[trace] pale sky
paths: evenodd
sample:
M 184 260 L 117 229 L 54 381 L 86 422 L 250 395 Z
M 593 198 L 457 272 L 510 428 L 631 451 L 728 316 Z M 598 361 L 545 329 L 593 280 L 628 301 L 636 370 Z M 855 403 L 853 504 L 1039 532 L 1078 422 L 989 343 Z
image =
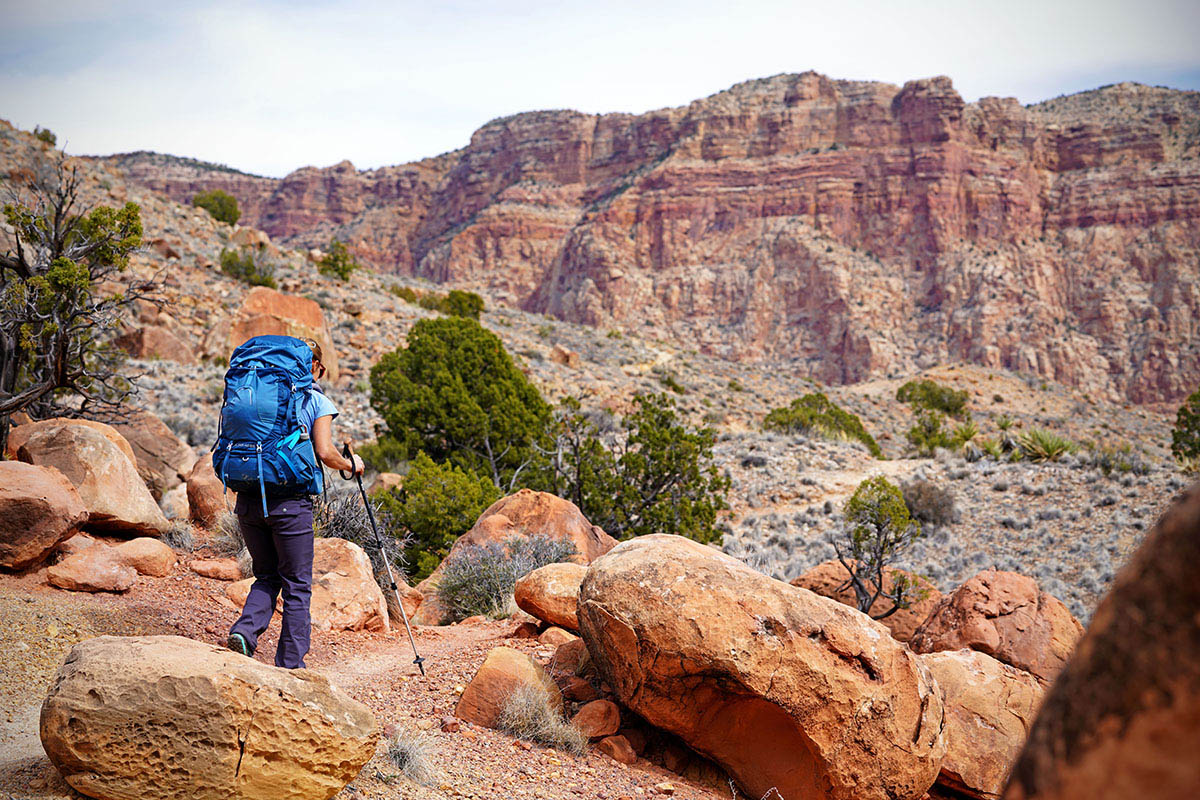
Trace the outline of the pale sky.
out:
M 274 177 L 306 165 L 325 166 L 349 158 L 359 169 L 406 162 L 462 147 L 475 129 L 493 118 L 536 109 L 571 108 L 586 112 L 638 112 L 679 105 L 754 78 L 813 69 L 835 78 L 872 79 L 899 84 L 914 78 L 947 74 L 967 101 L 989 95 L 1014 96 L 1026 103 L 1124 80 L 1200 90 L 1200 3 L 1195 0 L 819 0 L 736 0 L 554 2 L 461 0 L 316 2 L 147 2 L 57 0 L 51 3 L 0 0 L 0 116 L 23 128 L 50 127 L 72 154 L 103 154 L 145 149 L 195 157 Z

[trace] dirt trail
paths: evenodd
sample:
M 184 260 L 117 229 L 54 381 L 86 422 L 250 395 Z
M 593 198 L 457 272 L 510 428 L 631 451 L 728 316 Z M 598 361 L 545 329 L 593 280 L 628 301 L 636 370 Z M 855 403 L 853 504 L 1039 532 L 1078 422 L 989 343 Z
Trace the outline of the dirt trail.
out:
M 655 796 L 655 786 L 669 781 L 676 797 L 688 800 L 728 800 L 729 790 L 704 787 L 645 761 L 626 768 L 593 749 L 581 757 L 518 741 L 508 735 L 464 723 L 456 733 L 440 731 L 440 718 L 452 714 L 459 695 L 491 647 L 512 646 L 546 662 L 553 651 L 530 639 L 509 638 L 516 625 L 507 620 L 415 630 L 417 646 L 426 660 L 427 677 L 420 677 L 403 627 L 388 633 L 314 631 L 308 665 L 373 709 L 380 724 L 426 740 L 437 778 L 429 786 L 418 786 L 403 776 L 381 750 L 354 782 L 338 795 L 339 800 L 378 798 L 525 798 L 614 800 Z M 0 797 L 39 800 L 82 797 L 64 783 L 42 753 L 36 728 L 41 704 L 51 680 L 73 644 L 96 635 L 176 634 L 219 644 L 237 613 L 213 599 L 223 591 L 223 583 L 193 574 L 181 563 L 164 579 L 141 577 L 125 596 L 91 595 L 59 591 L 46 585 L 43 572 L 20 577 L 0 575 L 0 651 L 6 654 L 0 673 Z M 261 641 L 256 660 L 272 663 L 278 619 Z

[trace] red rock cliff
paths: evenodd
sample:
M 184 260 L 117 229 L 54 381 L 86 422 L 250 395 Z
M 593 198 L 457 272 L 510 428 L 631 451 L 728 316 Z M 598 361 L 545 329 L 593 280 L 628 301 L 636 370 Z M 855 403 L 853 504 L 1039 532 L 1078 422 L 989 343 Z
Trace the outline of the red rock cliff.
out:
M 1030 372 L 1107 396 L 1141 402 L 1175 399 L 1195 389 L 1200 368 L 1200 94 L 1122 84 L 1027 107 L 997 97 L 966 105 L 944 77 L 904 85 L 842 81 L 807 72 L 751 81 L 683 107 L 635 115 L 540 111 L 497 120 L 482 127 L 463 150 L 417 163 L 359 173 L 348 162 L 326 169 L 304 168 L 278 181 L 225 172 L 148 166 L 145 158 L 125 157 L 129 177 L 186 201 L 197 189 L 222 187 L 239 197 L 246 221 L 297 245 L 323 244 L 335 233 L 380 269 L 481 288 L 499 301 L 607 328 L 653 328 L 667 338 L 730 358 L 787 360 L 793 368 L 828 382 L 849 382 L 955 359 Z

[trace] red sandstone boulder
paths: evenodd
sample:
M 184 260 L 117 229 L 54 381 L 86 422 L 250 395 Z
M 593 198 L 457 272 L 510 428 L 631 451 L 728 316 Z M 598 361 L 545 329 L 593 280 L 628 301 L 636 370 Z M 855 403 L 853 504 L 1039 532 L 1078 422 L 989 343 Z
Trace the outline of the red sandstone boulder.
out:
M 585 564 L 612 549 L 616 541 L 586 519 L 573 503 L 551 494 L 524 489 L 501 499 L 485 510 L 472 528 L 457 539 L 448 554 L 448 558 L 466 547 L 494 542 L 505 542 L 513 537 L 539 535 L 572 542 L 576 551 L 573 561 Z M 436 589 L 442 570 L 440 566 L 417 587 L 427 599 L 418 615 L 421 624 L 439 624 L 445 617 L 445 610 L 437 600 Z
M 1003 662 L 1032 673 L 1045 681 L 1052 681 L 1070 655 L 1082 633 L 1082 627 L 1062 602 L 1039 590 L 1033 578 L 1011 572 L 989 570 L 977 574 L 939 602 L 928 618 L 914 633 L 909 645 L 917 652 L 922 653 L 969 648 L 989 654 Z
M 89 428 L 99 432 L 107 438 L 115 445 L 136 465 L 137 457 L 129 443 L 113 426 L 93 420 L 66 418 L 53 418 L 45 420 L 30 422 L 13 428 L 10 432 L 5 457 L 10 460 L 17 460 L 19 448 L 36 432 L 68 426 L 80 426 Z
M 622 764 L 630 765 L 636 762 L 637 756 L 630 743 L 623 735 L 606 736 L 596 745 L 597 749 Z
M 192 347 L 177 334 L 164 326 L 156 325 L 146 325 L 126 332 L 114 340 L 115 345 L 136 359 L 159 359 L 172 361 L 185 365 L 195 365 L 199 363 Z
M 93 546 L 71 555 L 47 569 L 47 578 L 50 584 L 59 588 L 75 591 L 117 593 L 126 591 L 133 585 L 138 572 L 126 563 L 113 547 L 98 543 Z
M 164 577 L 170 573 L 176 562 L 175 552 L 167 545 L 156 538 L 140 537 L 117 545 L 113 548 L 122 563 L 135 569 L 139 574 L 157 577 Z
M 329 537 L 315 539 L 314 549 L 312 598 L 310 607 L 313 627 L 324 630 L 372 630 L 386 632 L 390 630 L 389 616 L 383 594 L 375 579 L 370 560 L 360 546 L 344 539 Z
M 539 643 L 556 648 L 561 646 L 578 638 L 576 635 L 558 627 L 550 627 L 541 633 L 538 638 Z
M 725 768 L 751 797 L 761 797 L 773 788 L 789 800 L 918 800 L 934 782 L 946 749 L 942 695 L 920 659 L 890 635 L 887 629 L 854 609 L 763 575 L 717 550 L 679 536 L 649 535 L 625 542 L 591 564 L 580 590 L 579 621 L 590 659 L 624 705 L 652 724 L 672 733 Z
M 132 415 L 130 419 L 117 423 L 114 427 L 125 438 L 134 453 L 138 472 L 156 500 L 161 500 L 165 493 L 184 482 L 196 459 L 191 447 L 180 439 L 155 414 L 140 412 Z
M 1200 485 L 1196 484 L 1165 512 L 1114 581 L 1073 654 L 1047 694 L 1004 795 L 1007 800 L 1115 800 L 1200 797 L 1200 638 L 1197 620 L 1200 598 L 1197 566 L 1200 562 Z
M 377 475 L 367 491 L 371 494 L 382 491 L 391 491 L 402 486 L 403 482 L 403 476 L 396 473 L 388 472 L 384 472 Z
M 235 497 L 231 491 L 227 494 L 224 486 L 216 475 L 212 465 L 211 454 L 207 453 L 196 460 L 186 479 L 188 501 L 191 519 L 206 527 L 211 528 L 215 525 L 226 508 L 232 508 Z
M 237 560 L 233 558 L 214 558 L 212 559 L 195 559 L 189 563 L 190 569 L 201 576 L 223 581 L 237 581 L 242 579 L 242 572 Z
M 265 287 L 254 287 L 247 293 L 237 319 L 231 328 L 229 342 L 229 352 L 253 336 L 272 334 L 315 339 L 321 346 L 323 353 L 323 362 L 328 371 L 328 379 L 332 381 L 338 378 L 338 359 L 320 304 L 307 298 L 287 294 Z
M 535 570 L 517 581 L 514 590 L 514 596 L 518 607 L 546 623 L 573 631 L 578 631 L 577 607 L 579 587 L 586 573 L 586 567 L 572 563 L 553 563 Z
M 37 564 L 59 545 L 74 536 L 79 526 L 87 520 L 87 511 L 73 485 L 57 469 L 10 461 L 0 461 L 0 569 L 23 569 Z
M 1024 744 L 1027 732 L 1032 725 L 1044 693 L 1043 685 L 1035 676 L 1002 663 L 981 652 L 965 649 L 927 654 L 921 657 L 942 690 L 945 702 L 947 751 L 942 763 L 938 782 L 953 791 L 982 800 L 997 798 L 1003 790 L 1010 770 Z
M 888 567 L 884 580 L 884 590 L 890 592 L 894 587 L 894 575 L 903 574 L 915 582 L 920 598 L 907 608 L 896 611 L 878 621 L 885 625 L 899 641 L 908 641 L 917 627 L 925 620 L 944 595 L 928 581 L 905 571 Z M 792 585 L 804 588 L 857 609 L 857 602 L 853 589 L 847 585 L 848 571 L 838 560 L 830 560 L 817 565 L 791 581 Z M 875 618 L 890 611 L 894 603 L 880 598 L 870 609 L 869 615 Z
M 608 700 L 596 699 L 583 705 L 570 722 L 590 739 L 597 739 L 616 734 L 620 726 L 620 712 L 616 704 Z
M 87 527 L 118 535 L 159 535 L 168 529 L 168 522 L 139 475 L 134 461 L 104 432 L 89 426 L 70 423 L 41 426 L 21 444 L 18 454 L 22 461 L 39 465 L 55 467 L 71 481 L 88 511 Z
M 496 727 L 501 710 L 512 695 L 522 686 L 534 686 L 544 688 L 552 705 L 561 710 L 563 703 L 558 688 L 537 663 L 524 653 L 505 647 L 499 647 L 491 650 L 464 691 L 455 709 L 455 716 L 485 727 Z

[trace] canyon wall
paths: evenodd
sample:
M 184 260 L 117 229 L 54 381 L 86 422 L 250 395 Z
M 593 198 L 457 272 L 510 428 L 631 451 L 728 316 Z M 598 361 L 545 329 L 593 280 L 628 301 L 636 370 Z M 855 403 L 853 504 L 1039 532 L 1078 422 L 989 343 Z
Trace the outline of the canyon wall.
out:
M 637 115 L 542 111 L 495 120 L 479 129 L 464 149 L 412 164 L 358 172 L 351 164 L 303 169 L 274 181 L 151 154 L 112 156 L 130 179 L 184 201 L 201 189 L 222 188 L 239 198 L 244 221 L 294 245 L 321 246 L 337 235 L 377 269 L 483 290 L 494 300 L 602 328 L 636 330 L 728 358 L 771 361 L 826 382 L 845 383 L 959 360 L 1046 376 L 1104 397 L 1139 402 L 1175 401 L 1200 383 L 1200 93 L 1120 84 L 1027 107 L 996 97 L 966 105 L 946 77 L 912 81 L 903 87 L 803 73 L 751 81 L 685 106 Z

